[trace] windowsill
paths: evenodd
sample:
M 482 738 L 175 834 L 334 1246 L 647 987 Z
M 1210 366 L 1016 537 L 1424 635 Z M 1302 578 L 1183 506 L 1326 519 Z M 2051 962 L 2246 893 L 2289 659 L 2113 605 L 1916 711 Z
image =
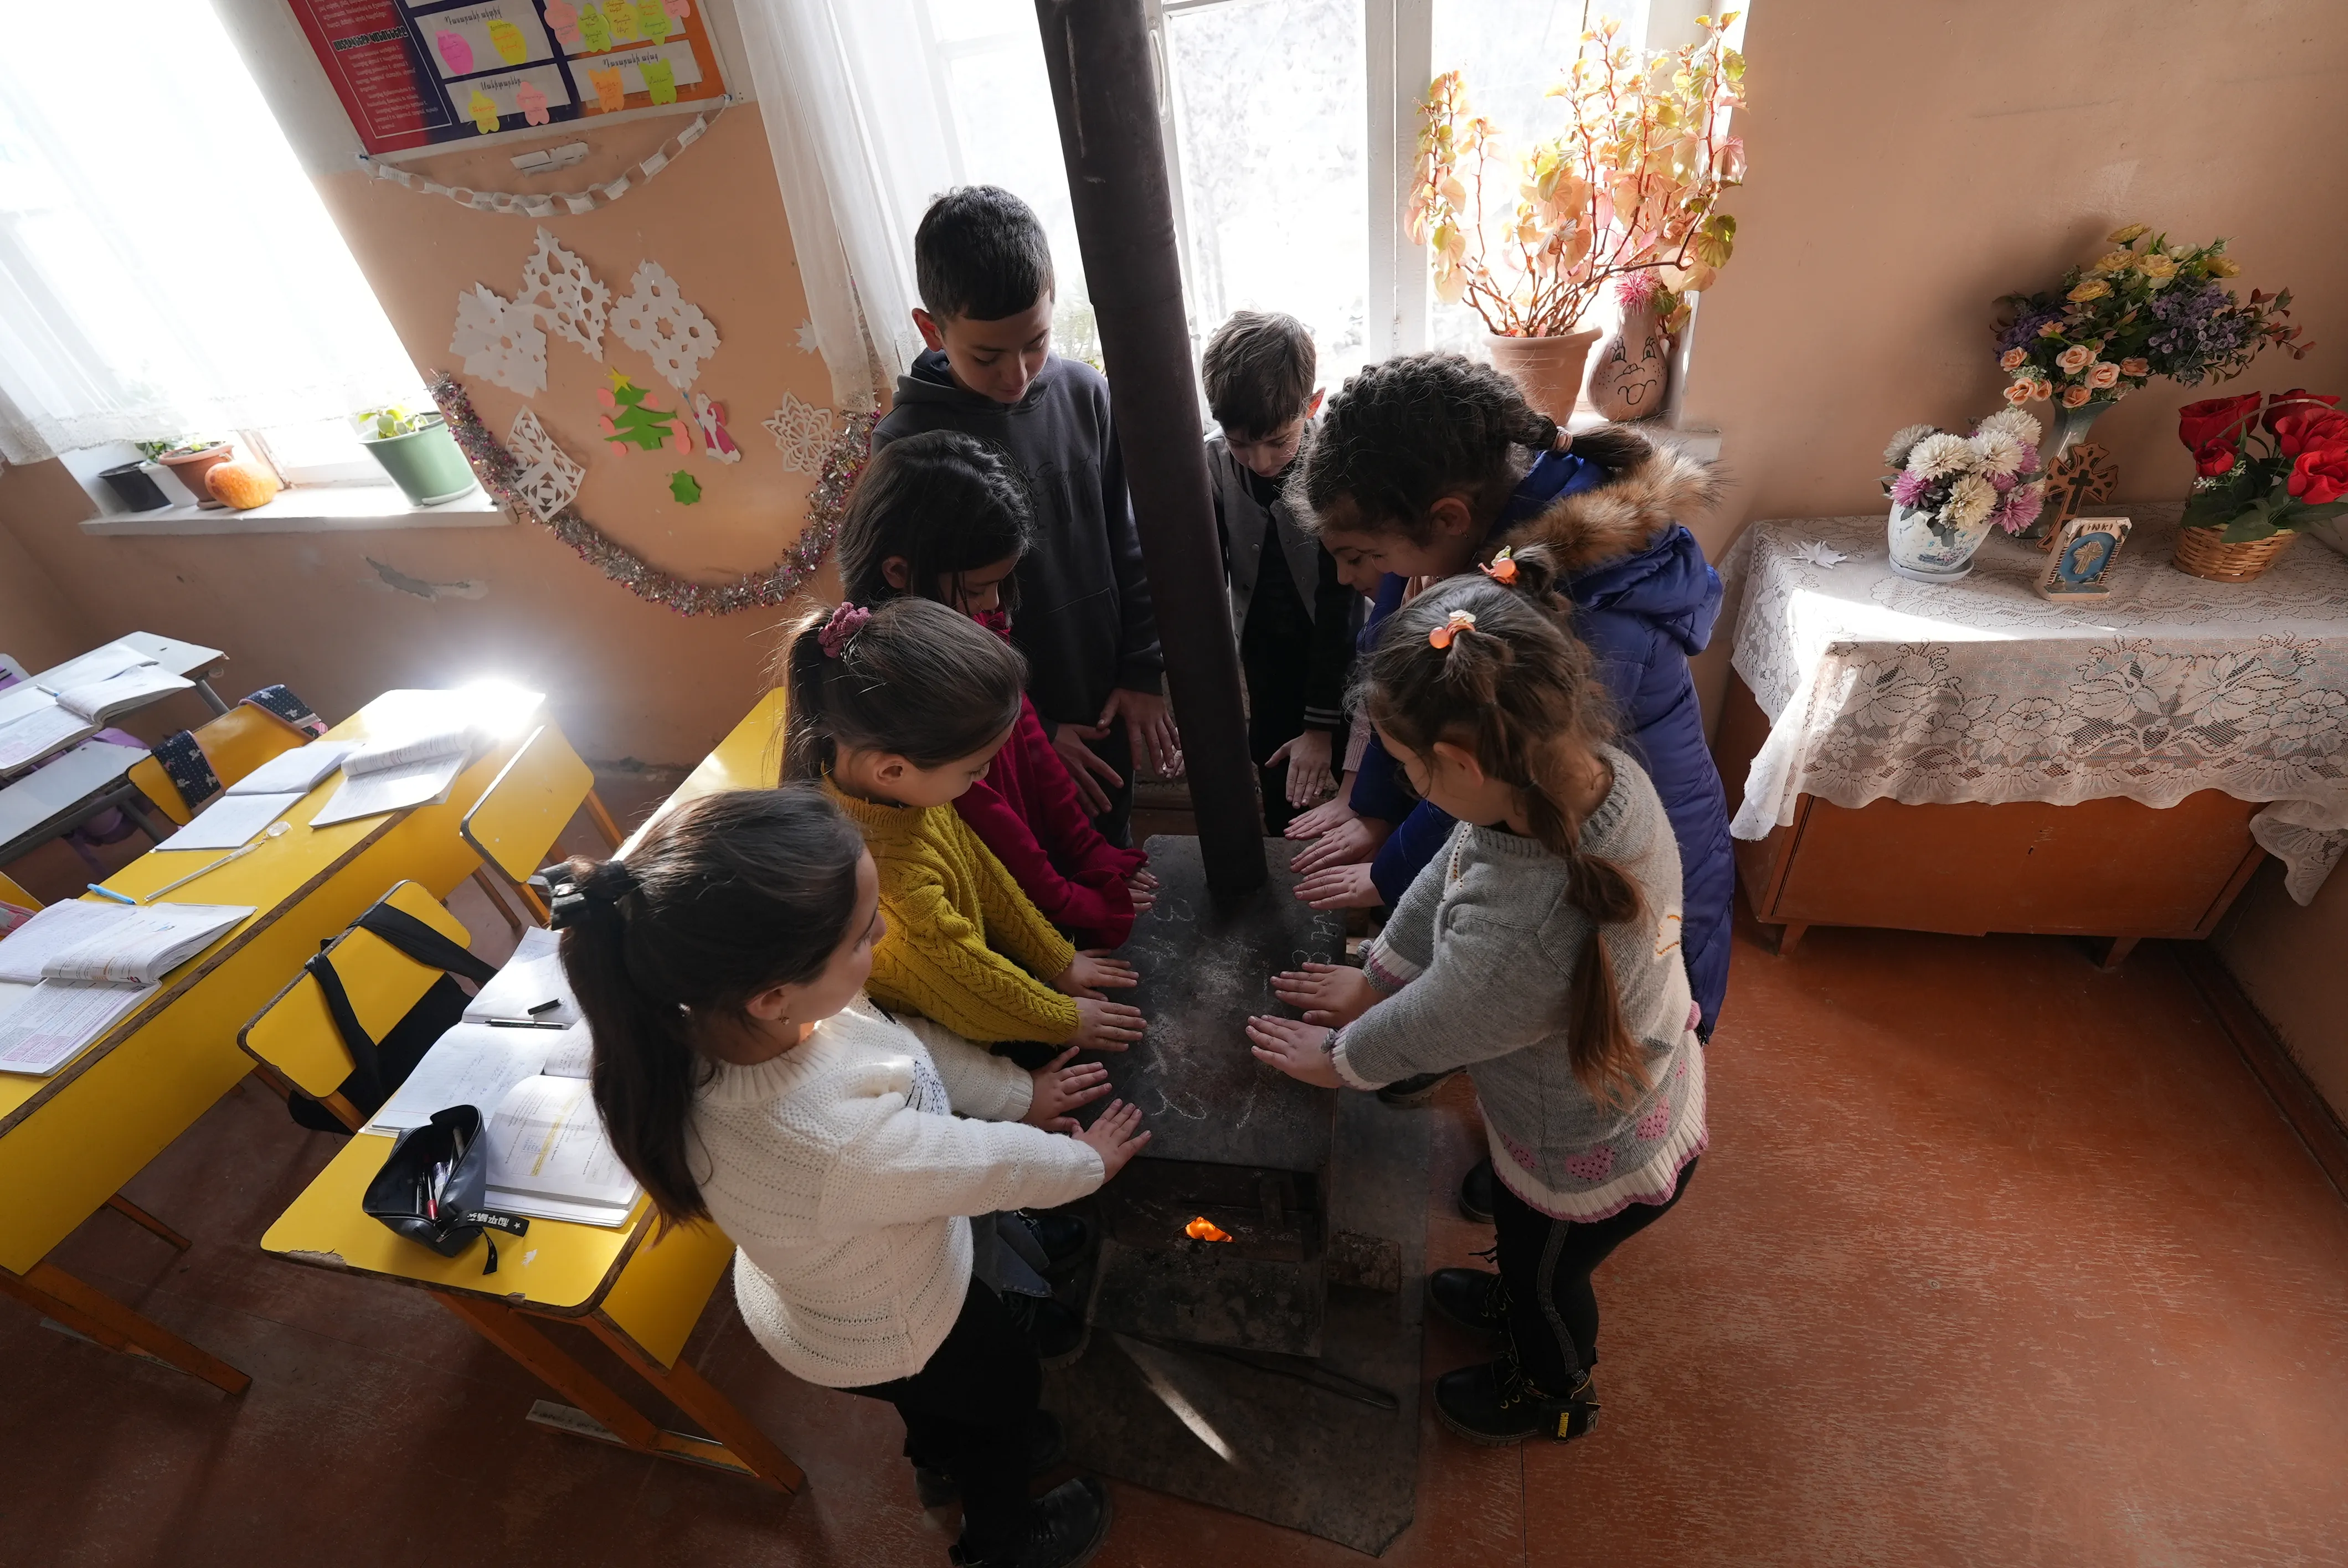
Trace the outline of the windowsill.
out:
M 511 518 L 479 487 L 451 500 L 429 507 L 416 506 L 396 487 L 378 483 L 291 487 L 264 506 L 243 511 L 184 505 L 136 513 L 111 513 L 90 518 L 79 525 L 86 534 L 114 537 L 344 532 L 509 526 Z
M 1673 446 L 1689 457 L 1704 462 L 1717 462 L 1721 452 L 1721 432 L 1715 427 L 1675 425 L 1663 415 L 1630 423 L 1624 427 L 1658 443 Z M 1581 434 L 1609 423 L 1605 418 L 1585 404 L 1579 407 L 1567 426 L 1570 434 Z

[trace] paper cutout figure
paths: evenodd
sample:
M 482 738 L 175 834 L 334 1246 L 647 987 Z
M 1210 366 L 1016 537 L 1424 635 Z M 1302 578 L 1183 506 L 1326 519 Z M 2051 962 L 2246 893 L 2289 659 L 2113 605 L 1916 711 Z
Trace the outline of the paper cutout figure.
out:
M 463 36 L 456 32 L 443 29 L 435 35 L 435 46 L 446 63 L 451 75 L 460 77 L 471 72 L 475 67 L 472 47 Z
M 591 68 L 587 74 L 596 93 L 600 109 L 604 112 L 617 112 L 623 108 L 624 102 L 624 89 L 621 71 L 616 68 Z
M 640 31 L 647 41 L 656 44 L 664 42 L 672 27 L 672 21 L 661 0 L 635 0 L 635 15 Z
M 611 49 L 613 42 L 609 26 L 594 0 L 584 0 L 578 15 L 578 26 L 585 47 L 591 52 Z
M 653 104 L 673 104 L 677 101 L 673 64 L 665 59 L 646 59 L 640 64 L 639 68 Z
M 466 111 L 475 123 L 478 130 L 483 134 L 494 133 L 499 129 L 499 112 L 495 103 L 483 91 L 477 87 L 470 94 Z
M 820 354 L 820 345 L 816 328 L 811 320 L 801 322 L 797 331 L 797 346 L 799 352 L 811 354 Z
M 462 355 L 465 371 L 527 395 L 545 389 L 546 345 L 544 334 L 533 324 L 530 309 L 509 302 L 479 284 L 459 295 L 456 328 L 449 346 L 452 353 Z
M 778 448 L 783 455 L 786 467 L 794 472 L 814 474 L 820 472 L 825 450 L 835 435 L 832 410 L 809 405 L 788 392 L 781 407 L 762 425 L 774 437 Z
M 524 114 L 526 124 L 533 126 L 542 126 L 550 123 L 547 97 L 531 81 L 524 80 L 517 86 L 516 94 L 518 105 Z
M 538 230 L 536 248 L 523 265 L 520 303 L 556 335 L 577 345 L 592 359 L 603 359 L 602 339 L 611 299 L 611 288 L 593 275 L 583 260 L 566 249 L 541 227 Z
M 664 5 L 667 14 L 673 20 L 681 23 L 687 19 L 691 14 L 689 0 L 664 0 Z
M 726 427 L 726 413 L 724 405 L 714 402 L 705 394 L 695 393 L 693 396 L 693 406 L 695 421 L 702 434 L 705 456 L 716 462 L 731 465 L 739 461 L 742 454 Z
M 557 41 L 567 48 L 580 46 L 584 41 L 582 31 L 580 12 L 569 0 L 546 0 L 542 15 L 547 25 L 554 32 Z
M 671 475 L 669 487 L 675 499 L 682 505 L 696 504 L 702 498 L 702 487 L 695 476 L 684 470 L 679 470 Z
M 632 280 L 631 292 L 613 306 L 613 328 L 624 343 L 652 357 L 661 376 L 680 391 L 691 388 L 702 363 L 720 347 L 716 328 L 699 308 L 684 300 L 677 284 L 656 261 L 641 261 Z
M 614 40 L 621 42 L 634 42 L 638 37 L 635 11 L 631 0 L 602 0 L 602 11 Z
M 616 452 L 625 453 L 631 446 L 644 451 L 670 450 L 689 456 L 693 446 L 684 421 L 674 412 L 661 410 L 648 402 L 648 394 L 619 371 L 610 373 L 613 387 L 597 392 L 598 403 L 608 412 L 598 420 L 599 428 Z
M 487 28 L 489 41 L 499 56 L 510 65 L 520 65 L 528 56 L 528 43 L 523 34 L 511 22 L 499 18 L 488 20 Z
M 584 477 L 585 468 L 560 449 L 530 407 L 525 406 L 518 413 L 509 432 L 508 447 L 521 468 L 514 482 L 517 491 L 541 521 L 551 521 L 575 496 Z

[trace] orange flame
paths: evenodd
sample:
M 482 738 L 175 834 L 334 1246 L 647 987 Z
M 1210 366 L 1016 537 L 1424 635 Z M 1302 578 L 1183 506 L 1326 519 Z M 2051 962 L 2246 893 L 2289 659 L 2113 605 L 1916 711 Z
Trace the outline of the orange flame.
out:
M 1185 1226 L 1185 1234 L 1192 1238 L 1213 1242 L 1231 1242 L 1233 1237 L 1202 1215 L 1195 1218 Z

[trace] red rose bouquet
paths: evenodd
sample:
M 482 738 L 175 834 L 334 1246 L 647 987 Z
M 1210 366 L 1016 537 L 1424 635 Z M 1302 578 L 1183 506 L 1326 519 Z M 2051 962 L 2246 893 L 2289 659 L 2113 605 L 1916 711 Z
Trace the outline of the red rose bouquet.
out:
M 2194 455 L 2198 477 L 2181 519 L 2186 527 L 2223 530 L 2221 543 L 2250 542 L 2296 530 L 2348 511 L 2348 415 L 2339 410 L 2340 396 L 2295 389 L 2268 395 L 2250 394 L 2189 404 L 2179 410 L 2179 439 Z

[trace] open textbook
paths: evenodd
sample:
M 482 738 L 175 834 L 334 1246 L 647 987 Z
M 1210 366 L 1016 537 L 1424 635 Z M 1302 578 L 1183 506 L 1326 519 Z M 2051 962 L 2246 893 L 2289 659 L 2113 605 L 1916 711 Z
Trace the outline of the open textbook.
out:
M 0 693 L 0 773 L 8 772 L 95 733 L 115 716 L 167 692 L 192 688 L 192 682 L 160 666 L 150 656 L 115 643 L 58 668 L 37 682 L 25 682 Z
M 355 747 L 341 758 L 343 783 L 313 819 L 312 826 L 321 826 L 443 801 L 468 760 L 477 734 L 469 721 L 453 720 L 413 729 Z
M 254 911 L 252 907 L 165 905 L 133 907 L 76 901 L 49 907 L 0 938 L 0 1071 L 39 1075 L 56 1071 L 157 989 L 162 978 Z

